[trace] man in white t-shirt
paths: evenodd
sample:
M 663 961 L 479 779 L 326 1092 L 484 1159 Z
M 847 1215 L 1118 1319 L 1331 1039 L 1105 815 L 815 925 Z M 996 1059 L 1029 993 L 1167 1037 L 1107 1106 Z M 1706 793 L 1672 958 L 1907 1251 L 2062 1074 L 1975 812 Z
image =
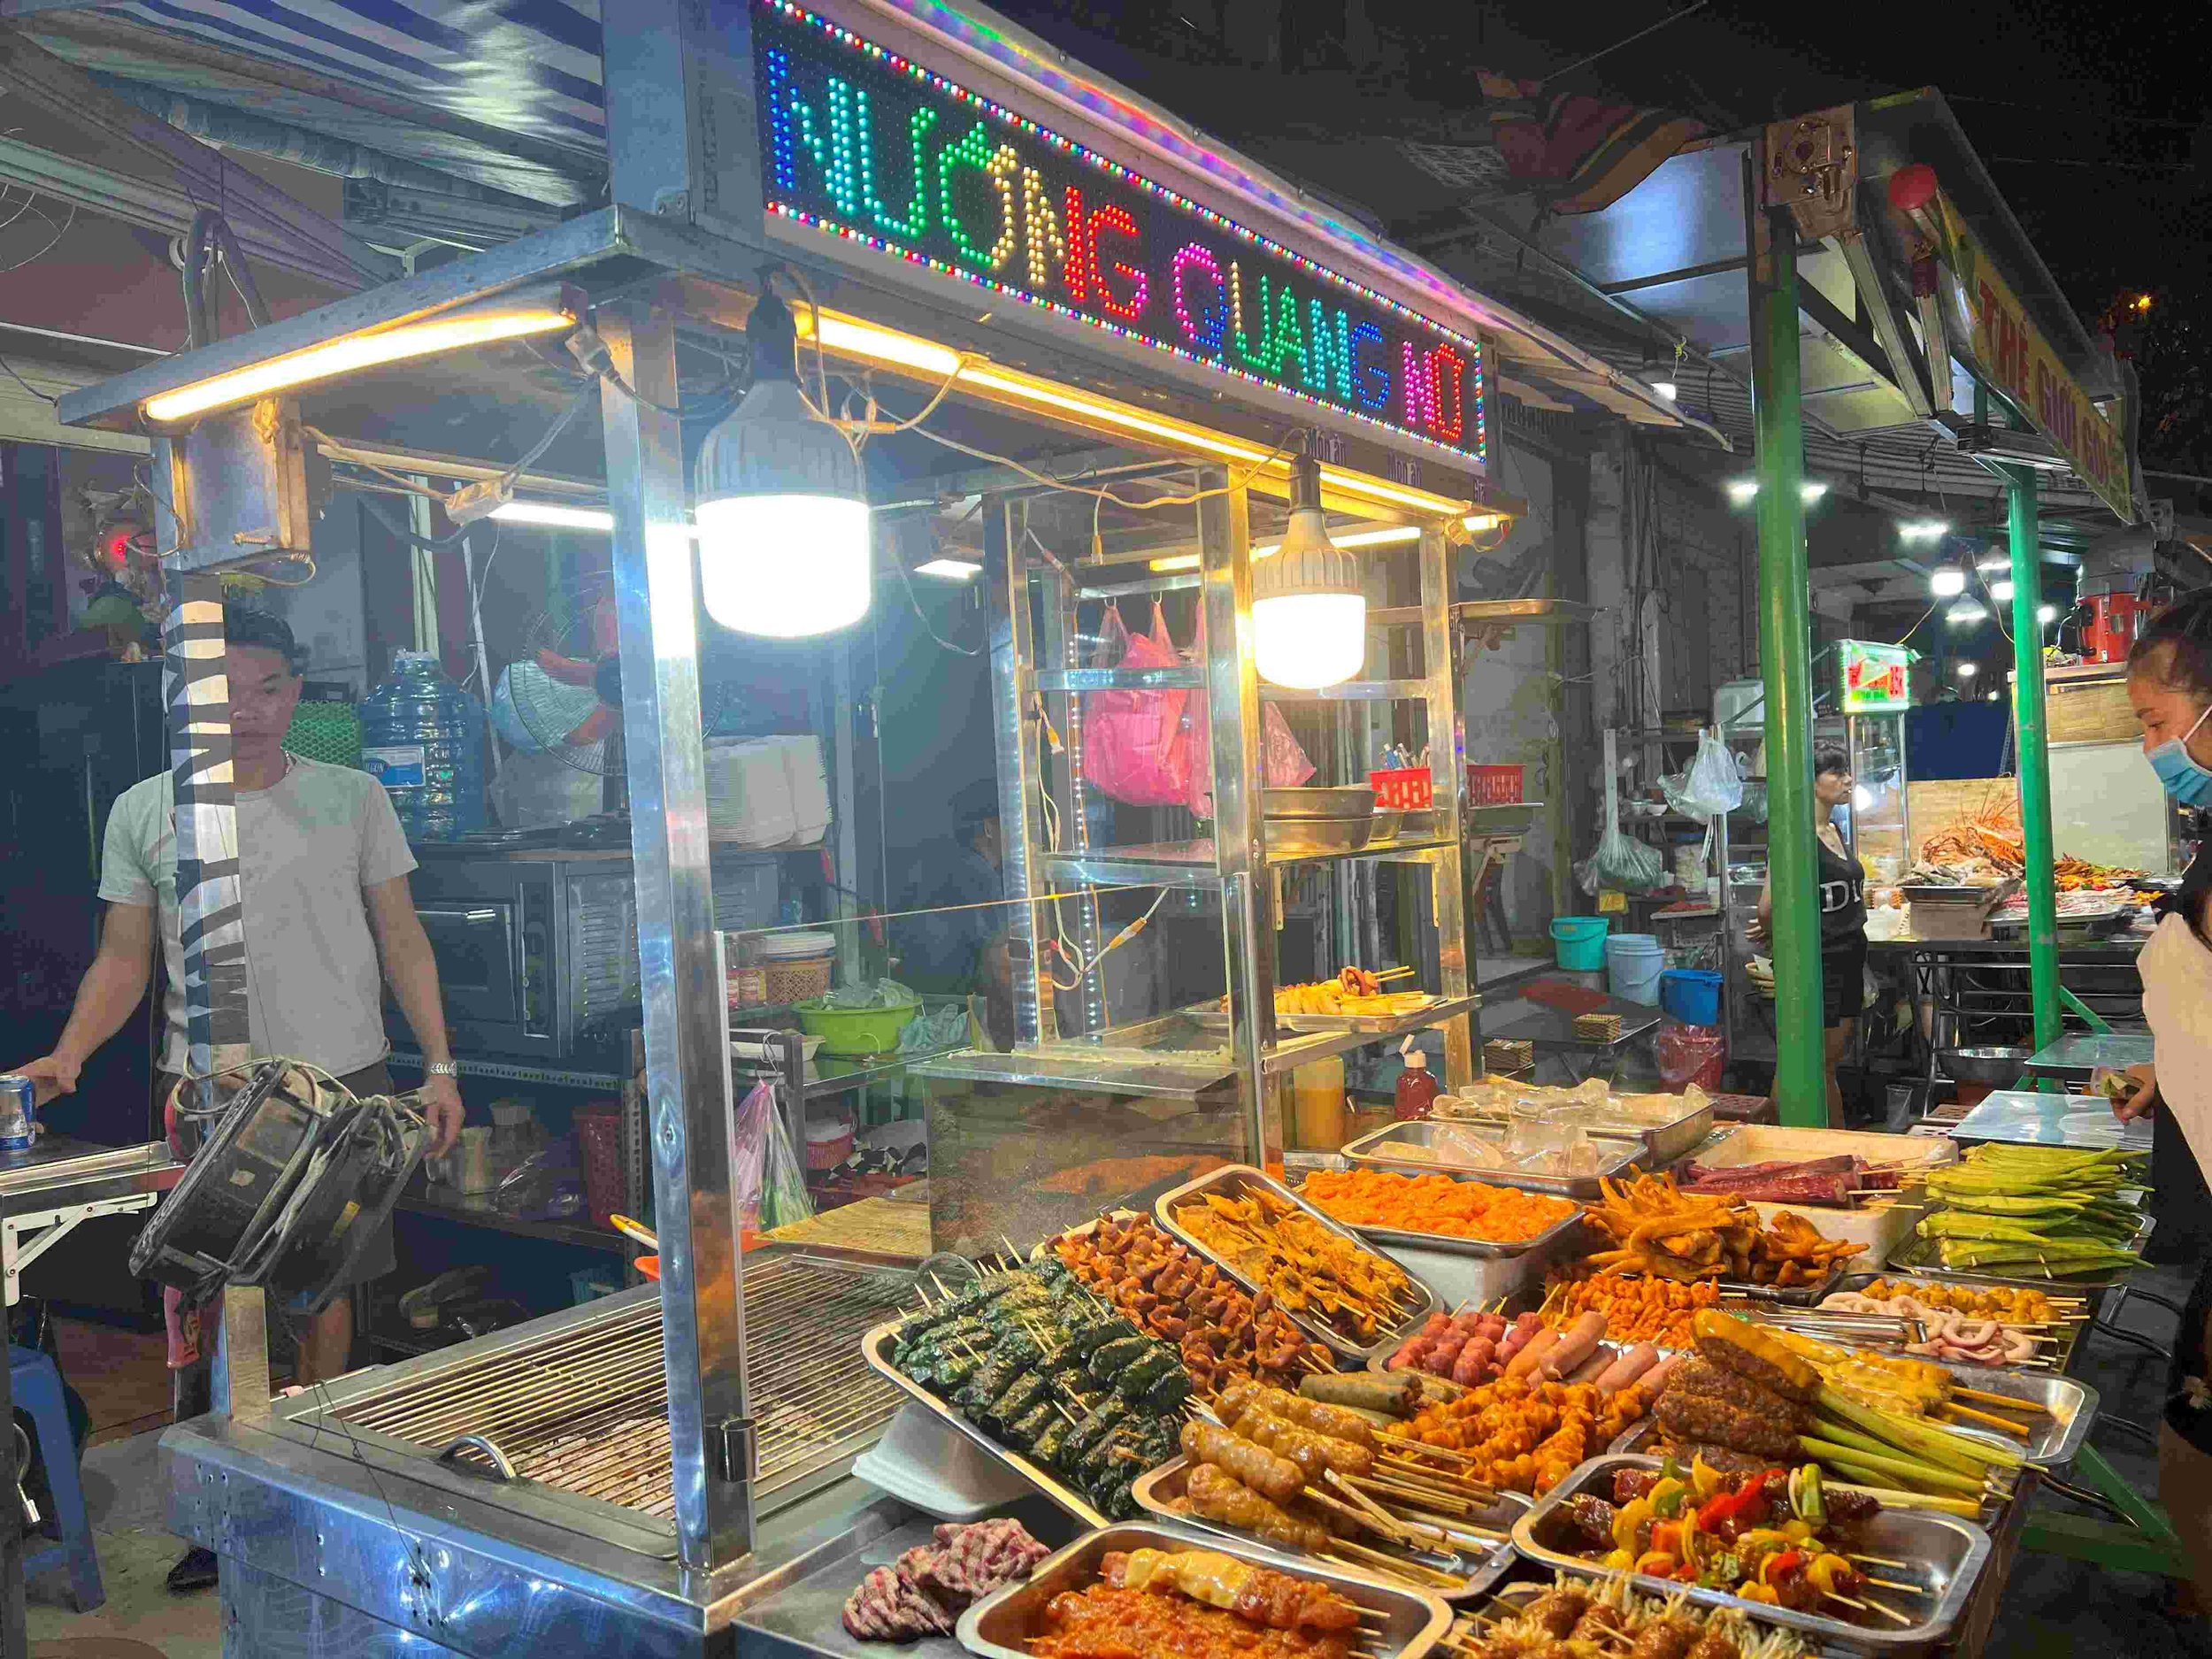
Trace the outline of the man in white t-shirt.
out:
M 434 1132 L 434 1155 L 453 1145 L 463 1120 L 433 954 L 411 901 L 408 873 L 417 866 L 383 787 L 365 772 L 288 756 L 281 747 L 302 690 L 291 632 L 279 618 L 227 606 L 225 622 L 251 1054 L 304 1059 L 337 1076 L 357 1094 L 390 1092 L 380 989 L 388 984 L 426 1062 L 420 1099 Z M 146 992 L 157 928 L 167 971 L 158 1100 L 188 1071 L 183 966 L 177 907 L 173 778 L 165 772 L 139 782 L 116 799 L 107 824 L 99 895 L 108 904 L 99 949 L 53 1052 L 12 1069 L 35 1080 L 41 1101 L 73 1091 L 84 1060 L 117 1032 Z M 325 1380 L 349 1369 L 353 1311 L 350 1293 L 336 1297 L 306 1331 L 298 1380 Z M 394 1267 L 388 1227 L 365 1249 L 352 1282 L 361 1283 Z

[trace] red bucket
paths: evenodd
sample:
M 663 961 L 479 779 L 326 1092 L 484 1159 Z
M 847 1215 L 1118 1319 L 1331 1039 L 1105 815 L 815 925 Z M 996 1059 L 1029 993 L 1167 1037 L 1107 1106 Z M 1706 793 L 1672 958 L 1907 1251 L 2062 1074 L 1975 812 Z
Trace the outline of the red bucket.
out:
M 611 1228 L 611 1217 L 624 1208 L 623 1160 L 621 1151 L 622 1109 L 618 1102 L 595 1100 L 577 1108 L 572 1119 L 583 1168 L 587 1204 L 595 1225 Z

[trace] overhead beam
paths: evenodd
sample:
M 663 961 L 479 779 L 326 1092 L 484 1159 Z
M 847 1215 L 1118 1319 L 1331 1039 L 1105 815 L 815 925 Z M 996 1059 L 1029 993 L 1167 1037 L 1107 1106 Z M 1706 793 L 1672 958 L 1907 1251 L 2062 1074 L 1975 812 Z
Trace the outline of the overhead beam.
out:
M 1839 248 L 1853 279 L 1859 310 L 1868 322 L 1893 368 L 1892 380 L 1918 419 L 1928 419 L 1934 411 L 1929 365 L 1915 337 L 1898 315 L 1883 282 L 1876 253 L 1887 257 L 1887 248 L 1874 245 L 1880 241 L 1880 230 L 1867 224 L 1875 216 L 1861 214 L 1861 229 L 1838 238 Z
M 318 211 L 225 157 L 222 152 L 169 126 L 103 87 L 88 74 L 39 47 L 19 33 L 0 30 L 0 90 L 12 91 L 65 122 L 93 126 L 174 169 L 180 188 L 203 202 L 223 204 L 226 217 L 242 241 L 251 232 L 293 250 L 284 262 L 351 289 L 402 275 L 401 264 Z
M 1797 284 L 1799 309 L 1884 380 L 1895 387 L 1897 380 L 1889 356 L 1871 335 L 1810 283 L 1801 281 Z
M 199 205 L 185 191 L 165 184 L 118 173 L 9 137 L 0 137 L 0 177 L 44 196 L 171 236 L 183 233 L 190 225 Z M 294 238 L 277 234 L 259 218 L 245 217 L 233 226 L 242 249 L 250 259 L 279 266 L 349 291 L 360 286 L 360 276 L 351 265 L 309 249 Z

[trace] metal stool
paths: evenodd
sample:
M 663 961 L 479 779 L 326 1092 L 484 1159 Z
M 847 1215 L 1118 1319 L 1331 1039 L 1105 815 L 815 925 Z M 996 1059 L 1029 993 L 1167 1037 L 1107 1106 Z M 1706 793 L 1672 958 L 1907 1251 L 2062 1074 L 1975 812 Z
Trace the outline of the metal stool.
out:
M 10 1345 L 12 1397 L 17 1408 L 30 1414 L 35 1431 L 61 1534 L 60 1541 L 26 1549 L 22 1565 L 26 1579 L 62 1565 L 68 1568 L 74 1610 L 82 1614 L 102 1606 L 104 1595 L 96 1548 L 81 1486 L 79 1461 L 55 1362 L 40 1351 Z

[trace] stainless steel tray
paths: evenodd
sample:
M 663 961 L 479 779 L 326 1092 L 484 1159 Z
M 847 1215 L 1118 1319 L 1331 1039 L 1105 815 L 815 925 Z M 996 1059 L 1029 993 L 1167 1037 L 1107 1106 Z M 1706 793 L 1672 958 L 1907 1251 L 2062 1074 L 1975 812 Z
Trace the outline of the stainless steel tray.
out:
M 1554 1176 L 1512 1169 L 1392 1156 L 1393 1145 L 1432 1145 L 1437 1124 L 1427 1120 L 1391 1124 L 1345 1144 L 1340 1154 L 1352 1163 L 1400 1172 L 1465 1175 L 1494 1184 L 1588 1201 L 1601 1198 L 1600 1179 L 1622 1175 L 1649 1156 L 1642 1140 L 1593 1134 L 1590 1139 L 1601 1147 L 1600 1166 L 1589 1175 Z
M 1386 1585 L 1355 1572 L 1272 1551 L 1243 1540 L 1225 1541 L 1217 1536 L 1148 1522 L 1131 1522 L 1087 1533 L 1041 1562 L 1025 1582 L 1009 1585 L 967 1609 L 957 1623 L 956 1635 L 962 1646 L 982 1659 L 1030 1659 L 1029 1640 L 1038 1633 L 1043 1609 L 1059 1594 L 1085 1589 L 1098 1579 L 1101 1559 L 1108 1553 L 1148 1548 L 1171 1551 L 1199 1548 L 1218 1550 L 1263 1567 L 1325 1584 L 1340 1595 L 1382 1618 L 1362 1627 L 1363 1648 L 1379 1659 L 1423 1659 L 1448 1632 L 1455 1615 L 1444 1602 L 1426 1594 Z
M 1737 1295 L 1758 1302 L 1796 1306 L 1809 1307 L 1833 1292 L 1838 1281 L 1844 1276 L 1851 1258 L 1847 1257 L 1832 1263 L 1825 1278 L 1810 1286 L 1781 1286 L 1727 1279 L 1713 1280 L 1722 1295 Z
M 1958 1624 L 1993 1546 L 1982 1527 L 1954 1517 L 1927 1511 L 1884 1509 L 1868 1523 L 1863 1533 L 1864 1552 L 1905 1562 L 1904 1567 L 1884 1569 L 1885 1576 L 1909 1579 L 1932 1592 L 1929 1596 L 1907 1598 L 1908 1605 L 1926 1609 L 1925 1618 L 1913 1625 L 1863 1625 L 1777 1606 L 1748 1602 L 1730 1594 L 1645 1575 L 1628 1575 L 1635 1589 L 1662 1598 L 1679 1594 L 1702 1605 L 1734 1607 L 1839 1648 L 1893 1655 L 1927 1651 L 1944 1640 Z M 1609 1570 L 1554 1546 L 1559 1541 L 1563 1507 L 1578 1493 L 1589 1491 L 1609 1501 L 1613 1473 L 1621 1467 L 1657 1470 L 1662 1460 L 1650 1456 L 1606 1455 L 1585 1461 L 1514 1525 L 1514 1546 L 1523 1559 L 1587 1578 L 1603 1579 Z
M 1916 1238 L 1892 1256 L 1893 1264 L 1920 1278 L 1963 1284 L 2026 1286 L 2047 1291 L 2052 1288 L 2087 1291 L 2106 1291 L 2124 1282 L 2135 1268 L 2119 1267 L 2095 1271 L 2081 1276 L 2033 1276 L 2016 1267 L 2001 1275 L 1945 1268 L 1936 1260 L 1924 1261 L 1914 1259 L 1920 1250 L 1932 1250 L 1934 1241 Z M 2147 1214 L 2134 1234 L 2122 1247 L 2139 1255 L 2155 1226 L 2155 1218 Z
M 1371 1242 L 1478 1257 L 1509 1258 L 1548 1250 L 1582 1223 L 1584 1214 L 1578 1209 L 1538 1235 L 1524 1240 L 1493 1240 L 1347 1222 L 1340 1223 Z M 1427 1172 L 1457 1182 L 1500 1186 L 1455 1170 L 1438 1168 Z M 1318 1205 L 1307 1201 L 1309 1207 L 1326 1216 Z
M 963 1416 L 957 1409 L 901 1371 L 890 1360 L 889 1350 L 904 1319 L 886 1322 L 870 1329 L 863 1337 L 860 1349 L 868 1364 L 941 1418 L 1030 1483 L 1048 1500 L 1087 1526 L 1104 1526 L 1107 1519 L 1077 1493 L 1064 1484 L 1050 1471 L 1002 1444 Z
M 1647 1166 L 1655 1167 L 1674 1163 L 1700 1146 L 1712 1132 L 1716 1119 L 1715 1103 L 1709 1099 L 1704 1106 L 1671 1120 L 1652 1125 L 1623 1115 L 1591 1127 L 1592 1135 L 1610 1139 L 1639 1138 L 1646 1148 Z M 1457 1124 L 1500 1123 L 1503 1120 L 1487 1116 L 1463 1116 L 1439 1114 L 1440 1120 Z
M 1256 1297 L 1265 1290 L 1181 1228 L 1173 1214 L 1177 1208 L 1202 1199 L 1204 1194 L 1220 1189 L 1232 1197 L 1259 1187 L 1294 1206 L 1362 1252 L 1376 1255 L 1357 1233 L 1314 1209 L 1283 1185 L 1252 1166 L 1226 1165 L 1164 1194 L 1156 1203 L 1156 1218 L 1169 1233 L 1212 1262 Z M 1363 1345 L 1339 1332 L 1324 1318 L 1282 1310 L 1300 1329 L 1339 1354 L 1361 1363 L 1375 1353 L 1390 1352 L 1440 1306 L 1432 1288 L 1392 1259 L 1383 1256 L 1394 1268 L 1405 1273 L 1419 1303 L 1405 1320 L 1384 1333 L 1377 1342 Z
M 1886 1269 L 1870 1271 L 1851 1271 L 1826 1294 L 1831 1294 L 1863 1292 L 1867 1286 L 1882 1280 L 1910 1286 L 1916 1282 L 1932 1287 L 1955 1282 L 1922 1271 Z M 2054 1371 L 2064 1372 L 2082 1333 L 2093 1319 L 2085 1303 L 2083 1314 L 2062 1320 L 2063 1333 L 2047 1355 Z M 1982 1281 L 2000 1284 L 2008 1288 L 2034 1291 L 2047 1296 L 2055 1289 L 2064 1289 L 2054 1281 Z M 2093 1302 L 2102 1293 L 2097 1292 L 2089 1299 Z
M 1348 1033 L 1386 1033 L 1402 1027 L 1406 1020 L 1445 1006 L 1453 1000 L 1438 994 L 1425 994 L 1427 1000 L 1421 1007 L 1396 1014 L 1326 1014 L 1278 1012 L 1275 1017 L 1278 1029 L 1310 1034 Z M 1225 1034 L 1231 1031 L 1231 1016 L 1226 1009 L 1215 1005 L 1184 1010 L 1187 1018 L 1201 1030 Z
M 1947 1363 L 1943 1366 L 1964 1386 L 2021 1401 L 2041 1408 L 2049 1416 L 2029 1420 L 2035 1425 L 2026 1442 L 1970 1423 L 1946 1423 L 1955 1432 L 1971 1433 L 2021 1452 L 2028 1463 L 2041 1468 L 2058 1468 L 2070 1462 L 2085 1441 L 2101 1407 L 2098 1391 L 2071 1378 L 2039 1371 L 2001 1370 L 1970 1364 Z
M 1481 1594 L 1500 1582 L 1513 1565 L 1515 1552 L 1509 1539 L 1510 1528 L 1530 1507 L 1530 1501 L 1519 1494 L 1501 1493 L 1497 1502 L 1477 1513 L 1473 1524 L 1506 1535 L 1478 1556 L 1472 1545 L 1455 1556 L 1439 1553 L 1407 1551 L 1409 1557 L 1440 1571 L 1452 1574 L 1468 1567 L 1458 1588 L 1433 1592 L 1450 1601 Z M 1187 1527 L 1256 1548 L 1263 1548 L 1248 1533 L 1203 1519 L 1177 1508 L 1184 1497 L 1187 1459 L 1179 1457 L 1139 1478 L 1132 1494 L 1147 1512 Z M 1362 1535 L 1356 1541 L 1373 1547 L 1377 1540 Z M 1313 1559 L 1297 1552 L 1292 1557 L 1302 1563 Z M 1362 1568 L 1355 1571 L 1377 1573 L 1381 1568 Z

